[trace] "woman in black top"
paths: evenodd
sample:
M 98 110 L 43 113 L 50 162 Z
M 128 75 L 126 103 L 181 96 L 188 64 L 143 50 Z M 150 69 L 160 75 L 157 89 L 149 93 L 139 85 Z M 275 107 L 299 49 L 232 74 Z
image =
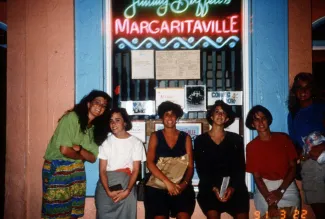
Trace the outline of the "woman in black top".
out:
M 197 137 L 194 142 L 194 156 L 197 172 L 200 180 L 199 185 L 199 191 L 197 199 L 202 210 L 208 219 L 219 219 L 222 212 L 226 212 L 237 219 L 248 219 L 249 207 L 249 196 L 245 182 L 245 164 L 243 138 L 238 134 L 230 132 L 224 130 L 224 128 L 229 126 L 234 120 L 235 116 L 230 106 L 222 101 L 216 101 L 214 105 L 207 112 L 207 119 L 212 128 L 211 130 Z M 220 197 L 219 190 L 222 183 L 222 179 L 227 176 L 230 177 L 229 185 L 223 197 Z
M 163 130 L 160 130 L 151 134 L 148 147 L 147 158 L 147 166 L 151 173 L 165 184 L 168 190 L 154 188 L 146 185 L 144 202 L 145 208 L 146 219 L 166 219 L 170 217 L 175 217 L 178 219 L 189 219 L 194 211 L 195 203 L 195 194 L 191 182 L 193 174 L 193 168 L 192 145 L 190 136 L 186 133 L 176 129 L 176 121 L 184 114 L 180 106 L 171 102 L 167 101 L 160 104 L 158 108 L 158 114 L 162 121 L 164 126 Z M 179 157 L 188 154 L 189 163 L 183 178 L 180 183 L 176 184 L 169 179 L 157 168 L 156 163 L 160 157 Z

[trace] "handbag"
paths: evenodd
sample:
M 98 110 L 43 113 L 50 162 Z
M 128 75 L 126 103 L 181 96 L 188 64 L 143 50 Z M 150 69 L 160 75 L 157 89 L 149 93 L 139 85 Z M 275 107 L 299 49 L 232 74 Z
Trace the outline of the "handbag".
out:
M 160 157 L 156 165 L 157 165 L 158 169 L 169 179 L 174 183 L 179 183 L 182 179 L 187 168 L 189 161 L 188 156 L 187 154 L 179 157 Z M 160 189 L 167 189 L 166 185 L 159 179 L 155 176 L 151 175 L 146 185 L 149 186 Z
M 142 181 L 141 179 L 137 185 L 137 191 L 136 189 L 137 193 L 137 201 L 144 201 L 145 185 L 145 179 L 142 179 Z

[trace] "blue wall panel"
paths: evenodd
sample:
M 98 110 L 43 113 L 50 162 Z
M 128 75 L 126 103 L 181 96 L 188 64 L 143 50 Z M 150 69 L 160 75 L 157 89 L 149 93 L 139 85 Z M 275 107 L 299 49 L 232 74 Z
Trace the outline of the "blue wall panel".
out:
M 287 132 L 287 109 L 288 87 L 288 0 L 252 0 L 252 46 L 251 51 L 252 65 L 251 82 L 252 90 L 251 105 L 255 105 L 259 104 L 264 106 L 270 110 L 273 116 L 273 123 L 271 127 L 272 131 L 278 131 Z
M 104 41 L 102 28 L 103 12 L 103 1 L 85 0 L 75 0 L 75 74 L 76 102 L 79 102 L 82 97 L 87 94 L 93 89 L 104 90 L 104 58 L 103 54 L 104 48 Z M 98 168 L 98 161 L 94 164 L 90 164 L 89 162 L 85 162 L 87 179 L 87 187 L 86 196 L 94 196 L 96 183 L 99 175 Z

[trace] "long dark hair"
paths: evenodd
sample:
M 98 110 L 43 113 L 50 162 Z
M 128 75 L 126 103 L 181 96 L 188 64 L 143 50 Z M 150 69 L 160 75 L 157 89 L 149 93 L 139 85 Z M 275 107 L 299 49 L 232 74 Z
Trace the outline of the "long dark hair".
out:
M 100 145 L 106 138 L 109 131 L 108 123 L 109 119 L 109 111 L 111 107 L 111 98 L 106 92 L 98 90 L 92 90 L 89 94 L 84 96 L 80 101 L 79 103 L 74 106 L 71 110 L 69 110 L 64 114 L 66 114 L 73 111 L 77 114 L 80 126 L 81 132 L 85 133 L 87 128 L 89 119 L 88 116 L 88 103 L 92 102 L 95 98 L 99 97 L 103 97 L 107 102 L 107 106 L 104 112 L 101 116 L 95 118 L 91 123 L 94 127 L 94 140 L 96 144 Z
M 299 85 L 298 84 L 299 81 L 303 81 L 308 83 L 308 84 L 311 88 L 311 93 L 313 100 L 313 102 L 318 100 L 319 96 L 319 91 L 315 83 L 313 75 L 311 73 L 301 72 L 295 76 L 293 84 L 290 90 L 288 101 L 288 109 L 292 116 L 294 117 L 299 110 L 300 108 L 300 106 L 298 98 L 296 96 L 296 92 Z

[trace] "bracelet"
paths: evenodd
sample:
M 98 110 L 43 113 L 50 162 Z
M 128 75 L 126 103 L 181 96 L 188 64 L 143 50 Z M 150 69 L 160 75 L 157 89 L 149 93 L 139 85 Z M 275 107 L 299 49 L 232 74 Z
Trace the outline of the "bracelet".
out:
M 188 185 L 188 182 L 185 180 L 182 181 L 187 185 Z
M 125 190 L 129 190 L 131 193 L 131 189 L 127 187 Z

